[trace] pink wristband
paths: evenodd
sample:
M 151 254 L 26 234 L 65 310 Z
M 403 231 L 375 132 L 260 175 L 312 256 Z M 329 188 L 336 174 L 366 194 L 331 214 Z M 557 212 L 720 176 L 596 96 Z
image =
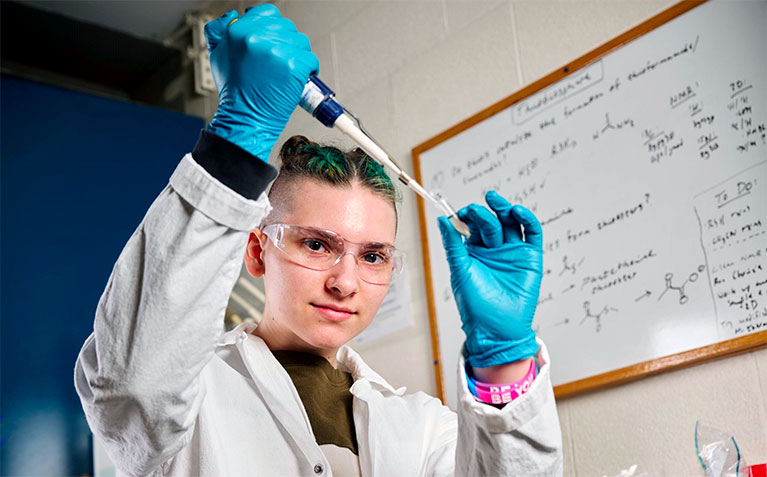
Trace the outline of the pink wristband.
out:
M 519 381 L 513 383 L 501 384 L 495 384 L 483 383 L 472 379 L 474 383 L 476 393 L 475 396 L 478 401 L 490 404 L 504 404 L 510 402 L 524 394 L 528 391 L 536 376 L 535 360 L 531 360 L 530 367 L 525 377 Z

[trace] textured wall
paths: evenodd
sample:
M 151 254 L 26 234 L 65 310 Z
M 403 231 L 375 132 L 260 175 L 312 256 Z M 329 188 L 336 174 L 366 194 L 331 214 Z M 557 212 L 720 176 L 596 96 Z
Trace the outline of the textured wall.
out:
M 335 90 L 342 103 L 363 118 L 368 129 L 411 171 L 411 148 L 666 8 L 672 1 L 416 1 L 287 1 L 277 2 L 284 15 L 294 20 L 300 30 L 308 34 L 321 64 L 320 77 Z M 635 463 L 652 475 L 702 475 L 694 453 L 693 432 L 696 418 L 735 434 L 745 457 L 753 463 L 767 461 L 767 405 L 767 351 L 763 350 L 560 402 L 559 408 L 565 443 L 565 475 L 613 475 Z M 417 213 L 412 193 L 405 193 L 397 245 L 408 252 L 414 327 L 360 349 L 365 359 L 394 385 L 435 393 Z M 299 110 L 293 117 L 284 135 L 303 134 L 310 138 L 348 144 Z M 215 104 L 206 104 L 205 113 L 215 110 Z

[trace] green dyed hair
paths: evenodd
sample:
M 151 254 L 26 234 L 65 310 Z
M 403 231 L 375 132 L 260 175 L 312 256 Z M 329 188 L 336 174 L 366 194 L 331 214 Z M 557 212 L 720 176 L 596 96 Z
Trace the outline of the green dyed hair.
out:
M 341 188 L 351 187 L 355 183 L 367 188 L 389 202 L 397 214 L 397 204 L 402 201 L 399 193 L 382 166 L 358 147 L 347 152 L 332 146 L 324 146 L 311 141 L 305 137 L 300 135 L 289 138 L 282 147 L 279 155 L 281 162 L 278 175 L 271 187 L 269 194 L 270 202 L 274 205 L 287 201 L 288 185 L 296 180 L 305 179 L 312 179 L 322 183 Z M 264 223 L 273 222 L 271 215 Z

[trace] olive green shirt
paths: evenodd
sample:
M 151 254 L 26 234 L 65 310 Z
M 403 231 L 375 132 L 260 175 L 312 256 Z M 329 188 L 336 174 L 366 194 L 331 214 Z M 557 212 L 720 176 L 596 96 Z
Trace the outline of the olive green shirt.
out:
M 325 455 L 335 475 L 359 475 L 358 447 L 352 409 L 352 395 L 349 390 L 354 381 L 350 374 L 336 369 L 323 357 L 308 353 L 293 351 L 272 351 L 275 357 L 287 372 L 296 387 L 309 419 L 317 443 Z

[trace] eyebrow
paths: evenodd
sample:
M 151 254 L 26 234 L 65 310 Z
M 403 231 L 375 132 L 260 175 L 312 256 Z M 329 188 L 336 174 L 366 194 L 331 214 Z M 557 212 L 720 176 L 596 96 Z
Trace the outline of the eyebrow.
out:
M 362 244 L 365 246 L 362 248 L 379 250 L 380 249 L 389 248 L 393 249 L 394 247 L 392 244 L 376 242 L 369 242 Z
M 355 242 L 349 241 L 349 242 L 358 244 L 363 246 L 363 248 L 379 250 L 379 249 L 388 248 L 394 249 L 395 247 L 392 243 L 370 242 Z M 329 239 L 331 236 L 328 232 L 341 236 L 337 232 L 325 230 L 317 227 L 309 226 L 299 226 L 310 230 Z

